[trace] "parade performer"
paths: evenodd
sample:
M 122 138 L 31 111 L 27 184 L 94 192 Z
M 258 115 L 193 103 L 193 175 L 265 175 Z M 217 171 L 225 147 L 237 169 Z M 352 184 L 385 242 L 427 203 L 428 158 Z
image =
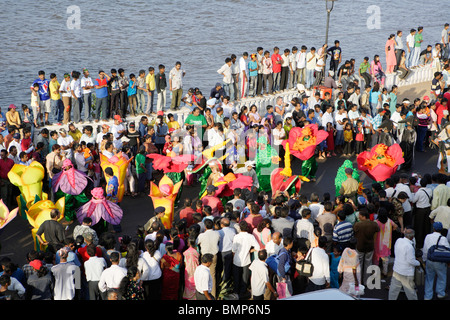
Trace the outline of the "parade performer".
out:
M 88 184 L 88 178 L 86 174 L 74 168 L 71 160 L 67 159 L 63 161 L 62 169 L 59 173 L 55 174 L 52 180 L 52 186 L 56 199 L 65 198 L 65 218 L 70 224 L 76 217 L 76 212 L 78 208 L 89 201 L 84 192 Z
M 92 199 L 87 203 L 81 206 L 77 211 L 77 218 L 80 223 L 82 223 L 83 219 L 87 217 L 92 218 L 92 225 L 96 225 L 98 223 L 103 219 L 107 223 L 114 225 L 119 225 L 123 215 L 123 211 L 120 206 L 115 203 L 111 201 L 106 199 L 104 195 L 104 191 L 101 187 L 97 187 L 91 191 Z
M 13 209 L 11 212 L 8 208 L 4 203 L 3 200 L 0 199 L 0 230 L 2 229 L 16 217 L 18 212 L 19 208 Z
M 377 144 L 369 151 L 364 151 L 357 156 L 357 162 L 358 170 L 362 171 L 370 178 L 379 183 L 384 184 L 385 180 L 393 175 L 397 170 L 399 165 L 404 164 L 404 159 L 402 154 L 402 150 L 399 144 L 395 144 L 389 147 L 382 144 Z
M 302 170 L 301 175 L 308 178 L 312 181 L 316 181 L 316 174 L 318 166 L 315 156 L 315 147 L 328 138 L 328 132 L 323 130 L 319 130 L 317 124 L 309 124 L 302 128 L 298 127 L 295 127 L 290 130 L 288 140 L 284 140 L 282 144 L 285 148 L 286 143 L 289 143 L 290 147 L 290 153 L 295 157 L 303 161 L 301 165 Z
M 358 171 L 353 167 L 353 163 L 349 160 L 345 160 L 343 164 L 338 168 L 337 174 L 335 178 L 335 188 L 336 192 L 335 194 L 337 198 L 340 194 L 339 191 L 340 191 L 342 184 L 347 178 L 345 171 L 346 168 L 349 168 L 353 170 L 352 177 L 356 180 L 361 184 L 360 179 L 360 175 Z
M 165 216 L 161 219 L 166 229 L 170 229 L 172 227 L 174 212 L 174 208 L 175 200 L 183 182 L 184 181 L 179 181 L 178 183 L 174 184 L 170 178 L 165 174 L 159 182 L 159 186 L 152 182 L 150 184 L 150 192 L 149 196 L 151 197 L 153 203 L 153 207 L 156 208 L 161 206 L 165 208 Z
M 268 142 L 267 137 L 263 135 L 263 136 L 258 137 L 257 144 L 257 150 L 255 159 L 256 167 L 255 169 L 259 183 L 259 189 L 265 192 L 270 192 L 271 190 L 270 177 L 272 172 L 278 167 L 280 159 L 277 152 Z
M 129 163 L 135 158 L 131 156 L 130 160 L 123 156 L 122 152 L 119 153 L 109 158 L 100 153 L 100 165 L 104 173 L 106 168 L 111 168 L 113 172 L 113 176 L 118 178 L 118 183 L 117 202 L 122 202 L 123 197 L 125 190 L 125 186 L 124 184 Z M 105 178 L 107 183 L 109 182 L 109 178 L 105 173 Z
M 284 168 L 278 168 L 273 171 L 270 179 L 272 191 L 272 198 L 274 198 L 278 190 L 282 192 L 287 191 L 291 194 L 299 192 L 301 187 L 301 181 L 309 181 L 309 179 L 303 176 L 293 175 L 291 165 L 291 155 L 290 151 L 289 142 L 286 142 L 284 146 L 285 150 L 284 160 L 285 166 Z
M 42 191 L 43 184 L 42 181 L 45 175 L 45 168 L 37 161 L 33 161 L 28 166 L 20 164 L 15 164 L 7 174 L 8 178 L 12 184 L 18 187 L 20 191 L 20 195 L 16 198 L 19 208 L 19 213 L 23 219 L 27 220 L 26 210 L 38 201 L 47 199 L 48 195 Z

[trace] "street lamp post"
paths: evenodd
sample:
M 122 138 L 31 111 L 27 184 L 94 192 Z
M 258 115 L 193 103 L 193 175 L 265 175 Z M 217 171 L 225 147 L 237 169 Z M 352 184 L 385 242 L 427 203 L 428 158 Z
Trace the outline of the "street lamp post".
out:
M 326 28 L 325 44 L 328 44 L 328 38 L 329 26 L 330 14 L 334 7 L 334 2 L 338 0 L 325 0 L 326 4 L 327 17 Z M 325 51 L 324 66 L 324 73 L 323 80 L 325 77 L 326 73 L 326 63 L 328 54 Z

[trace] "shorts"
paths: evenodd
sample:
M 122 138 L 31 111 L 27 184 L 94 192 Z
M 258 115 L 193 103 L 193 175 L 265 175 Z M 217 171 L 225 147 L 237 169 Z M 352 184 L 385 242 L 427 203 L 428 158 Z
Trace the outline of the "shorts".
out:
M 50 99 L 48 99 L 44 101 L 39 101 L 39 105 L 41 113 L 50 113 L 51 111 L 51 103 Z

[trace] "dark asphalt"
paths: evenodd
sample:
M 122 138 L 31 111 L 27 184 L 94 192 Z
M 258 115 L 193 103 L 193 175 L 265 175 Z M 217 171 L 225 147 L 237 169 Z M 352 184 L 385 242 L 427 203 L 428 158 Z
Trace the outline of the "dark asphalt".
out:
M 0 232 L 0 242 L 2 247 L 0 253 L 0 258 L 6 256 L 10 257 L 14 262 L 21 266 L 26 263 L 26 253 L 33 249 L 33 241 L 31 235 L 29 223 L 18 216 Z M 123 232 L 115 234 L 118 236 L 125 235 L 135 236 L 136 232 L 137 226 L 142 225 L 153 215 L 153 205 L 149 196 L 142 195 L 135 198 L 125 197 L 121 205 L 124 211 L 124 216 L 121 224 Z M 342 164 L 346 158 L 340 157 L 333 157 L 319 162 L 316 182 L 303 183 L 301 192 L 309 197 L 312 192 L 316 192 L 321 196 L 326 192 L 330 193 L 334 200 L 334 180 L 337 170 Z M 426 153 L 415 153 L 415 161 L 412 172 L 420 174 L 431 173 L 437 172 L 437 150 L 427 150 Z M 382 280 L 382 288 L 379 290 L 366 290 L 365 298 L 387 299 L 388 293 L 385 287 L 389 282 L 389 278 Z M 180 204 L 187 197 L 194 200 L 198 199 L 199 187 L 195 186 L 191 187 L 183 186 Z M 364 173 L 361 173 L 361 179 L 365 187 L 370 187 L 372 180 L 367 177 Z M 66 232 L 67 236 L 71 236 L 73 229 L 78 222 L 74 221 L 69 227 Z M 423 288 L 419 288 L 419 298 L 423 298 Z M 356 169 L 356 156 L 350 158 L 353 162 Z M 179 213 L 179 207 L 175 211 L 175 216 Z M 398 299 L 405 299 L 404 295 Z

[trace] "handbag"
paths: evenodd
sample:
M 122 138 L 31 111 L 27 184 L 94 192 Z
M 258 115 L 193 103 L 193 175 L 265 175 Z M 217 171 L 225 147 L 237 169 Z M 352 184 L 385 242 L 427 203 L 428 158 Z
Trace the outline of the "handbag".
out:
M 291 293 L 289 290 L 288 283 L 286 282 L 277 282 L 276 286 L 276 290 L 278 295 L 278 299 L 282 299 L 286 298 L 291 297 Z
M 438 240 L 436 244 L 430 247 L 427 253 L 427 259 L 434 262 L 439 262 L 450 263 L 450 248 L 446 247 L 442 245 L 438 245 L 439 242 L 442 236 L 439 236 Z
M 300 260 L 296 262 L 296 268 L 300 276 L 311 277 L 313 273 L 314 269 L 314 267 L 311 261 L 311 257 L 313 248 L 311 248 L 308 253 L 305 259 L 304 260 Z
M 416 286 L 424 286 L 425 284 L 425 273 L 424 269 L 421 264 L 420 266 L 415 267 L 414 276 L 414 282 Z

